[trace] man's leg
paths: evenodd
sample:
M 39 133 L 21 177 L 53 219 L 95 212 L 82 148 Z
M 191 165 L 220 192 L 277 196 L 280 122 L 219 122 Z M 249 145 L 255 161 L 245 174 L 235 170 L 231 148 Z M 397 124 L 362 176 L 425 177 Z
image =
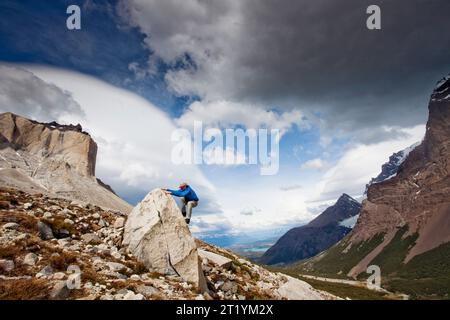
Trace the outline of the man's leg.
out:
M 183 217 L 186 217 L 186 199 L 183 197 L 181 197 L 181 200 L 182 206 L 181 210 Z
M 190 222 L 191 217 L 192 213 L 192 208 L 196 207 L 198 203 L 197 201 L 189 201 L 187 204 L 187 208 L 186 223 L 189 224 Z

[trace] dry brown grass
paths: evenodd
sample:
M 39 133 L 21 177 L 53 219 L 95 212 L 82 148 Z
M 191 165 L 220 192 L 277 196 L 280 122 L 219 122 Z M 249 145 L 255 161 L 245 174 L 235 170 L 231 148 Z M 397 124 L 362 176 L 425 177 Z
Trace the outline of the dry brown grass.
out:
M 0 300 L 41 300 L 48 299 L 49 291 L 49 285 L 47 280 L 34 279 L 16 280 L 6 280 L 0 282 Z
M 0 258 L 5 259 L 13 259 L 23 253 L 22 247 L 14 245 L 10 245 L 8 246 L 0 246 Z
M 69 231 L 70 234 L 74 234 L 76 230 L 76 228 L 71 224 L 64 222 L 66 218 L 58 216 L 57 216 L 52 219 L 42 219 L 42 223 L 43 222 L 49 226 L 55 232 L 59 232 L 59 231 L 64 229 L 68 231 Z
M 8 201 L 0 200 L 0 210 L 6 210 L 10 208 L 10 202 Z
M 77 262 L 77 256 L 69 252 L 61 251 L 57 254 L 54 254 L 50 256 L 49 261 L 50 265 L 55 269 L 59 271 L 66 271 L 69 266 L 69 265 L 74 264 Z
M 91 267 L 85 266 L 87 267 L 82 267 L 81 274 L 81 278 L 83 283 L 90 282 L 93 284 L 97 283 L 102 284 L 106 284 L 105 277 L 98 273 Z
M 128 267 L 133 270 L 132 271 L 130 274 L 143 274 L 147 272 L 148 272 L 148 270 L 144 264 L 142 262 L 138 261 L 126 261 L 125 263 L 127 267 Z M 124 262 L 122 261 L 118 261 L 122 263 Z

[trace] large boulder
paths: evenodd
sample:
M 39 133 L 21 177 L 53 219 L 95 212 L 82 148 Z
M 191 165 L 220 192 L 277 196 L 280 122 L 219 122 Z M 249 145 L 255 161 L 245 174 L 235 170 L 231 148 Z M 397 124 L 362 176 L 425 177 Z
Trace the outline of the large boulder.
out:
M 201 266 L 195 241 L 188 228 L 176 203 L 172 197 L 166 194 L 160 189 L 155 189 L 146 196 L 143 201 L 136 206 L 129 215 L 125 225 L 123 245 L 128 247 L 131 252 L 148 268 L 167 275 L 174 274 L 195 285 L 202 291 L 207 291 L 205 278 Z

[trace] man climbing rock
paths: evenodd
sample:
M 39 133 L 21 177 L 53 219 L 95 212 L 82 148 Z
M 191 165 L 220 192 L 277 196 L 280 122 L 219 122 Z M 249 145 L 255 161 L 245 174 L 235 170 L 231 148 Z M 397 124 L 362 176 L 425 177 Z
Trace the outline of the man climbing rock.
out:
M 178 190 L 162 189 L 167 193 L 181 198 L 182 206 L 181 210 L 187 224 L 189 224 L 191 219 L 192 209 L 198 205 L 199 200 L 195 192 L 188 184 L 183 182 L 180 185 Z

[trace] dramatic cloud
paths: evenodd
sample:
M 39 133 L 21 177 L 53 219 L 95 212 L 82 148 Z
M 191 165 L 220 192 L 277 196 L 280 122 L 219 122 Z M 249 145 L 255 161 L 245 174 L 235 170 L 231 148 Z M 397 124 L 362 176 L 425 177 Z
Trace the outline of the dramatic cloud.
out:
M 178 120 L 177 118 L 177 124 L 182 127 L 188 128 L 192 128 L 194 121 L 201 121 L 204 126 L 219 128 L 233 128 L 236 126 L 242 126 L 246 128 L 253 129 L 265 128 L 278 129 L 283 134 L 294 126 L 305 129 L 308 125 L 305 118 L 299 110 L 294 110 L 287 112 L 278 112 L 274 110 L 266 110 L 262 105 L 250 105 L 220 100 L 211 102 L 193 102 Z
M 424 123 L 426 116 L 426 103 L 433 84 L 450 70 L 450 34 L 441 30 L 450 30 L 450 21 L 447 14 L 450 10 L 450 1 L 444 0 L 378 1 L 382 11 L 382 31 L 369 31 L 366 27 L 366 8 L 373 2 L 366 0 L 333 1 L 325 0 L 310 1 L 306 0 L 284 3 L 277 0 L 181 1 L 132 0 L 120 2 L 119 11 L 124 20 L 137 27 L 146 35 L 145 44 L 164 62 L 173 66 L 166 74 L 166 80 L 171 89 L 178 94 L 198 96 L 205 101 L 219 100 L 261 103 L 267 106 L 276 105 L 281 108 L 300 108 L 306 112 L 318 114 L 325 121 L 321 128 L 326 139 L 337 134 L 352 134 L 353 139 L 366 143 L 375 143 L 387 138 L 397 137 L 398 130 L 388 131 L 382 126 L 402 128 Z
M 348 149 L 335 165 L 326 172 L 317 186 L 317 194 L 314 200 L 331 200 L 336 199 L 343 193 L 347 193 L 353 196 L 357 196 L 362 195 L 365 189 L 365 185 L 369 182 L 371 178 L 377 176 L 381 169 L 381 165 L 389 160 L 387 156 L 406 148 L 413 144 L 421 141 L 425 132 L 425 126 L 420 125 L 409 129 L 405 129 L 403 133 L 409 138 L 392 140 L 369 145 L 359 144 Z
M 112 186 L 122 197 L 131 202 L 140 201 L 151 189 L 159 187 L 176 187 L 180 181 L 190 181 L 202 196 L 201 203 L 196 210 L 197 214 L 221 213 L 221 209 L 215 197 L 215 188 L 195 165 L 174 165 L 171 161 L 171 134 L 177 128 L 168 116 L 144 99 L 130 92 L 113 86 L 92 77 L 73 72 L 57 69 L 26 66 L 27 71 L 13 68 L 9 78 L 28 77 L 20 83 L 26 87 L 31 87 L 35 82 L 40 84 L 39 91 L 31 90 L 20 92 L 20 98 L 31 103 L 24 106 L 10 105 L 4 110 L 39 118 L 54 117 L 49 119 L 67 123 L 80 123 L 95 139 L 99 147 L 97 161 L 97 175 L 104 181 Z M 75 111 L 62 114 L 49 113 L 47 108 L 37 108 L 32 103 L 40 97 L 41 91 L 52 99 L 56 93 L 64 92 L 77 107 Z M 4 87 L 9 83 L 1 81 L 0 86 L 1 92 L 5 92 Z M 52 100 L 44 105 L 48 108 L 56 107 Z M 1 101 L 11 98 L 8 91 Z
M 83 118 L 84 114 L 80 106 L 72 97 L 70 93 L 61 89 L 56 86 L 45 82 L 30 72 L 20 68 L 6 65 L 0 65 L 0 112 L 13 111 L 21 115 L 40 121 L 45 122 L 57 120 L 69 114 L 75 114 Z

